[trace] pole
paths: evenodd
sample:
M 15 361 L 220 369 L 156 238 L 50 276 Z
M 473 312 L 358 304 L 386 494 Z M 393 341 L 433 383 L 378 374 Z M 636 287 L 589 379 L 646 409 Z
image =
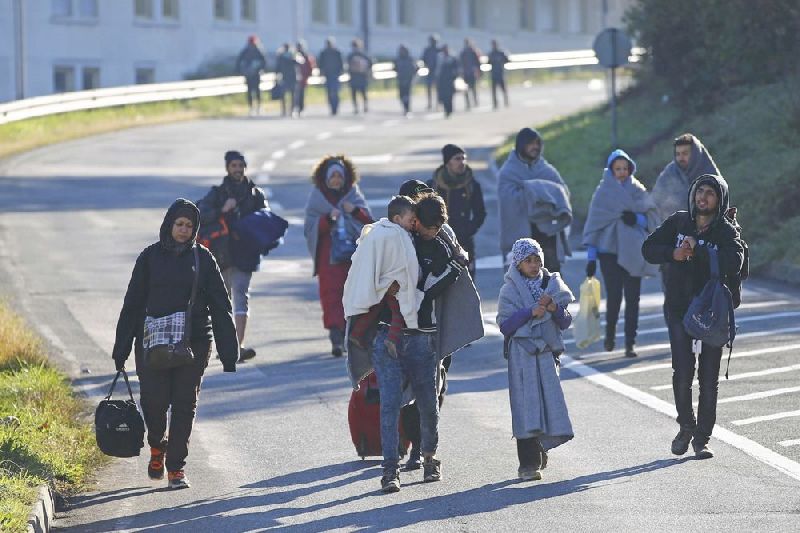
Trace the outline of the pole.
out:
M 369 39 L 370 39 L 369 30 L 369 19 L 368 0 L 361 0 L 361 20 L 364 49 L 364 53 L 368 53 L 370 48 Z
M 612 133 L 612 149 L 618 148 L 617 127 L 616 90 L 617 44 L 617 29 L 613 28 L 611 33 L 612 53 L 613 62 L 611 68 L 611 111 Z
M 15 98 L 19 100 L 25 98 L 25 79 L 26 75 L 25 60 L 24 21 L 23 5 L 22 0 L 14 0 L 14 12 L 15 18 L 14 22 L 15 36 Z

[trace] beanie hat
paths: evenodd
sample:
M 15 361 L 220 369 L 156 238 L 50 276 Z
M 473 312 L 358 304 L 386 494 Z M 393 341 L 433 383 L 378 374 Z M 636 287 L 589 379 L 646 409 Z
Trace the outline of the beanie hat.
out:
M 413 198 L 423 193 L 435 192 L 433 189 L 423 182 L 415 179 L 411 179 L 403 183 L 398 191 L 400 196 L 407 196 Z
M 463 149 L 456 145 L 452 144 L 446 144 L 442 149 L 443 162 L 446 164 L 456 155 L 460 153 L 466 153 Z
M 330 180 L 334 174 L 334 173 L 339 172 L 344 178 L 346 175 L 346 171 L 344 165 L 340 160 L 336 159 L 327 164 L 325 182 L 329 187 Z
M 225 153 L 224 158 L 226 167 L 231 161 L 238 160 L 242 161 L 245 167 L 248 167 L 246 161 L 243 155 L 238 151 L 234 150 L 230 150 Z
M 544 262 L 544 255 L 540 244 L 535 240 L 531 238 L 520 238 L 513 244 L 511 252 L 512 256 L 512 262 L 515 268 L 516 267 L 529 256 L 536 255 Z

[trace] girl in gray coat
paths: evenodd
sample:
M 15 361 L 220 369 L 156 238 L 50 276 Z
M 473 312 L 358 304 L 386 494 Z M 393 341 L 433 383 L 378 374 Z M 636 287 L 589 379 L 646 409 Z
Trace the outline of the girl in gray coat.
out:
M 541 470 L 547 465 L 547 451 L 568 441 L 574 436 L 560 382 L 558 370 L 558 357 L 564 350 L 561 328 L 564 324 L 566 306 L 573 300 L 573 294 L 557 272 L 551 273 L 542 267 L 544 259 L 541 247 L 537 241 L 529 238 L 516 240 L 512 248 L 512 263 L 508 269 L 499 295 L 497 323 L 505 339 L 505 355 L 508 360 L 508 371 L 513 435 L 517 440 L 517 448 L 520 465 L 517 473 L 522 481 L 542 479 Z

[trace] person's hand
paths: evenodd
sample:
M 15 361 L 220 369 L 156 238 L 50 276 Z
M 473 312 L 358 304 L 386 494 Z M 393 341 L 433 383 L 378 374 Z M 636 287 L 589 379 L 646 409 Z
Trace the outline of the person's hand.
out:
M 546 308 L 552 301 L 552 297 L 549 295 L 545 294 L 540 298 L 539 303 L 540 305 L 545 307 Z
M 629 226 L 634 226 L 637 222 L 637 218 L 635 213 L 631 211 L 627 210 L 623 212 L 621 216 L 623 223 Z
M 532 313 L 532 317 L 536 319 L 543 317 L 546 312 L 545 308 L 543 306 L 539 305 L 540 306 L 534 307 Z
M 697 246 L 697 242 L 695 238 L 690 236 L 686 236 L 682 242 L 682 246 L 683 248 L 684 244 L 688 244 L 689 248 L 693 250 Z
M 393 281 L 389 288 L 388 289 L 387 293 L 391 296 L 396 296 L 400 289 L 399 283 L 397 281 Z
M 355 205 L 350 202 L 346 201 L 342 203 L 342 206 L 345 212 L 349 214 L 350 213 L 351 213 L 356 209 Z
M 333 208 L 331 211 L 329 217 L 330 215 L 331 220 L 336 221 L 339 217 L 341 215 L 341 211 L 337 208 Z
M 586 269 L 586 273 L 587 277 L 594 277 L 596 274 L 597 264 L 596 260 L 590 260 L 587 262 Z
M 693 251 L 688 246 L 686 247 L 682 246 L 674 249 L 673 254 L 673 260 L 677 262 L 684 262 L 689 260 L 693 256 Z
M 222 209 L 222 213 L 226 213 L 236 208 L 237 203 L 235 199 L 233 198 L 228 198 L 223 205 Z

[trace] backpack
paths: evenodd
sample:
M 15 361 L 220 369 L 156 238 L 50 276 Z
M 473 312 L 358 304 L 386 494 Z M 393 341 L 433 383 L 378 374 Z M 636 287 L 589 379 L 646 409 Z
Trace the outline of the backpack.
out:
M 732 345 L 736 335 L 736 330 L 733 299 L 730 289 L 721 282 L 720 275 L 719 260 L 716 249 L 708 247 L 711 276 L 700 294 L 693 298 L 683 319 L 683 324 L 687 334 L 692 338 L 714 347 L 729 346 L 728 368 L 732 349 Z M 726 380 L 728 377 L 728 369 L 726 369 Z
M 97 445 L 104 454 L 116 457 L 132 457 L 140 455 L 140 451 L 144 446 L 144 435 L 145 429 L 144 422 L 133 397 L 127 374 L 124 370 L 118 372 L 111 384 L 111 388 L 105 399 L 100 402 L 95 412 L 95 428 Z M 124 377 L 129 393 L 129 399 L 123 400 L 112 400 L 111 396 L 120 374 Z

